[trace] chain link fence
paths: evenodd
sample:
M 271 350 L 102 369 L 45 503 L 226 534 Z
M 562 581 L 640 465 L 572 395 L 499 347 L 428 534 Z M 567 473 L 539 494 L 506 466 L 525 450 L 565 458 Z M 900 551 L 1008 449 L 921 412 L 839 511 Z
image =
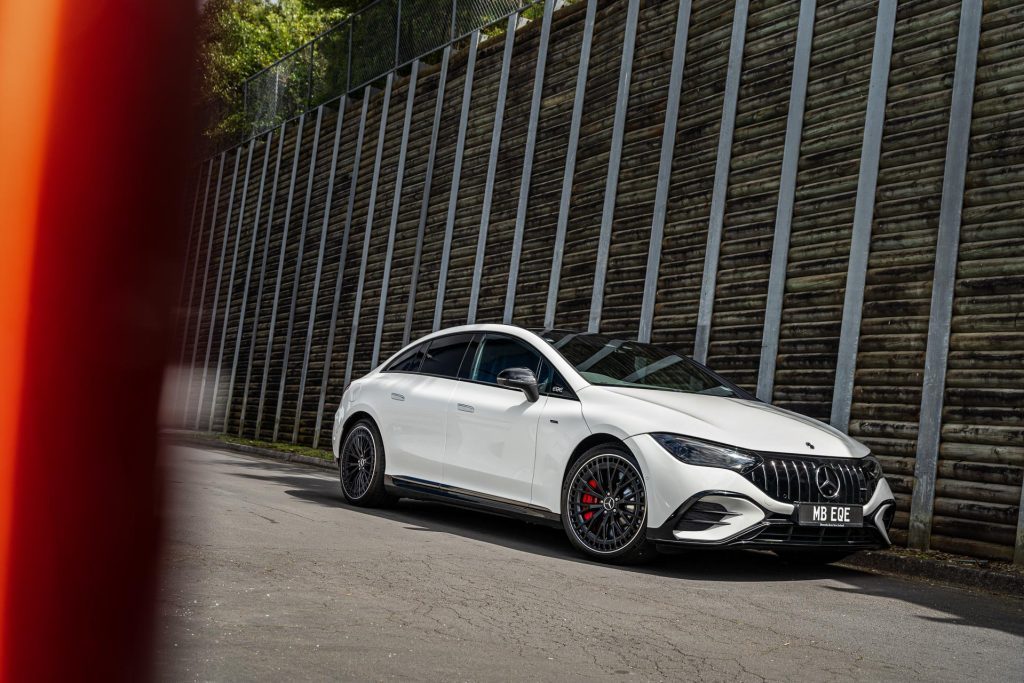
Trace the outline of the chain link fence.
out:
M 258 134 L 327 100 L 363 87 L 388 73 L 465 37 L 474 31 L 499 22 L 513 13 L 541 4 L 541 0 L 382 0 L 378 0 L 248 79 L 243 84 L 244 112 L 253 134 Z

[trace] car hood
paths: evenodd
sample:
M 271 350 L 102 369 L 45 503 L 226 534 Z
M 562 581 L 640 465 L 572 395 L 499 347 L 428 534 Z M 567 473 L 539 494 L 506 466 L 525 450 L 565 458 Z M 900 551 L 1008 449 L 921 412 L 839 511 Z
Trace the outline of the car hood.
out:
M 588 399 L 597 399 L 600 394 L 605 395 L 595 403 L 613 410 L 616 405 L 620 411 L 613 421 L 626 423 L 624 427 L 631 435 L 650 432 L 671 432 L 763 452 L 791 453 L 828 457 L 861 457 L 870 453 L 867 447 L 825 423 L 760 401 L 648 389 L 596 386 L 592 385 L 583 392 L 584 410 L 586 415 Z

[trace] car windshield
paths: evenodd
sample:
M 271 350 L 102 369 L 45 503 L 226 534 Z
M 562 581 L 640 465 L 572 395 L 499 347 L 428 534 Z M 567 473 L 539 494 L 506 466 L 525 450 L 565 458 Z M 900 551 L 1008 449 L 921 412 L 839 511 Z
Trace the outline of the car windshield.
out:
M 564 357 L 584 379 L 594 385 L 633 387 L 748 399 L 752 398 L 748 393 L 687 357 L 660 346 L 589 333 L 581 334 L 558 331 L 545 331 L 537 333 Z

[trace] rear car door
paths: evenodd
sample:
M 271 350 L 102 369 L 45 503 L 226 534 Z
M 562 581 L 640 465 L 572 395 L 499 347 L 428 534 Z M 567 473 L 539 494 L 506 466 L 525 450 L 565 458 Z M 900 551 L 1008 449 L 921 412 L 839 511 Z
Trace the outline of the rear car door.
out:
M 488 332 L 470 348 L 459 374 L 461 379 L 449 401 L 447 414 L 444 462 L 444 482 L 450 486 L 518 502 L 530 503 L 538 422 L 548 397 L 544 396 L 531 404 L 521 390 L 499 386 L 496 382 L 497 375 L 504 369 L 524 366 L 536 373 L 540 367 L 541 355 L 527 343 L 509 335 Z

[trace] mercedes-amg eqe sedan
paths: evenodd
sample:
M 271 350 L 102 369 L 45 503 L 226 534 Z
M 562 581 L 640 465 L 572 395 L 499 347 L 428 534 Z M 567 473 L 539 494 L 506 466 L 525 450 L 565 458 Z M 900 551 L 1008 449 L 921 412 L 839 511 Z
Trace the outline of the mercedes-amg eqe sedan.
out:
M 594 334 L 547 330 L 537 333 L 513 326 L 486 324 L 451 328 L 420 338 L 346 389 L 333 423 L 333 448 L 344 496 L 352 505 L 381 505 L 400 497 L 430 499 L 562 526 L 572 544 L 589 558 L 626 563 L 671 548 L 728 546 L 767 549 L 808 561 L 833 561 L 857 549 L 885 547 L 896 504 L 879 464 L 866 447 L 825 423 L 764 403 L 697 362 L 660 346 Z

